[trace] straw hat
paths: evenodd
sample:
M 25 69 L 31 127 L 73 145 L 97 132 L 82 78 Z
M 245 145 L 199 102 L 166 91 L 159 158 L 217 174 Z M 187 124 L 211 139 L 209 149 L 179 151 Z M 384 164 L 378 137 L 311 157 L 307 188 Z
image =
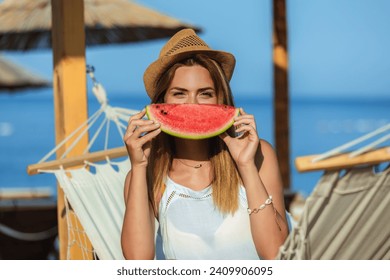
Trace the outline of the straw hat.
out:
M 227 79 L 230 81 L 235 65 L 235 57 L 229 53 L 221 51 L 213 50 L 201 39 L 197 35 L 193 29 L 183 29 L 175 34 L 164 46 L 161 51 L 158 59 L 149 65 L 144 74 L 144 82 L 145 88 L 150 98 L 152 99 L 156 93 L 156 85 L 161 76 L 169 67 L 178 62 L 195 54 L 204 54 L 219 63 Z

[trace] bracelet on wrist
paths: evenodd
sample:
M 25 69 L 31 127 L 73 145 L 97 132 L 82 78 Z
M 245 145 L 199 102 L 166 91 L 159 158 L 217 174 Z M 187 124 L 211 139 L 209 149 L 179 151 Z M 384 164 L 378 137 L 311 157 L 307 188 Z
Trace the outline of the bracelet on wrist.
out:
M 263 204 L 262 204 L 257 208 L 252 209 L 248 208 L 247 209 L 249 215 L 253 214 L 257 214 L 260 210 L 263 210 L 266 206 L 271 204 L 273 202 L 272 197 L 271 195 L 270 195 Z

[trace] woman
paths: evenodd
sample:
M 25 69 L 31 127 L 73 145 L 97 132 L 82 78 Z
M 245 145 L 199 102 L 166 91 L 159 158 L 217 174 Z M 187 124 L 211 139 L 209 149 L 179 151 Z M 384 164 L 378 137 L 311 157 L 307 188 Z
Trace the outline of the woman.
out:
M 161 132 L 160 124 L 144 119 L 145 111 L 131 117 L 124 139 L 128 152 L 132 167 L 126 178 L 124 195 L 126 208 L 122 232 L 122 246 L 125 259 L 153 259 L 155 255 L 155 239 L 157 227 L 160 227 L 165 257 L 171 259 L 274 259 L 288 234 L 282 184 L 276 156 L 270 144 L 258 137 L 254 117 L 240 109 L 240 116 L 236 117 L 234 125 L 239 136 L 233 137 L 226 133 L 206 140 L 190 140 L 169 136 Z M 145 88 L 153 103 L 186 103 L 234 105 L 229 85 L 235 64 L 235 59 L 232 54 L 211 49 L 190 29 L 184 29 L 174 35 L 161 50 L 159 58 L 148 67 L 144 75 Z

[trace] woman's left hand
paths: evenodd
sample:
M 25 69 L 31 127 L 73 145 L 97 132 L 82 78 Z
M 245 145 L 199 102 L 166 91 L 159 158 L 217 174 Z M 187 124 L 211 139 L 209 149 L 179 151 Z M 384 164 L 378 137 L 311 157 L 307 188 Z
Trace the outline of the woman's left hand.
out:
M 241 136 L 233 137 L 229 136 L 226 132 L 221 134 L 220 137 L 226 144 L 233 158 L 238 166 L 244 166 L 251 163 L 254 163 L 255 159 L 255 155 L 257 150 L 259 146 L 259 139 L 256 128 L 256 123 L 253 115 L 248 114 L 244 112 L 244 110 L 240 107 L 240 116 L 236 117 L 233 126 L 236 127 L 236 133 L 241 133 Z

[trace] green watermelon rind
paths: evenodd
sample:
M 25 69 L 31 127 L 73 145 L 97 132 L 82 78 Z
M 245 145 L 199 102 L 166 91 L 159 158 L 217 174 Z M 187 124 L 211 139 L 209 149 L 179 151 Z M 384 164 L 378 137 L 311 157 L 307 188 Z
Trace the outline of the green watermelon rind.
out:
M 179 133 L 176 132 L 166 128 L 162 123 L 161 126 L 161 130 L 167 134 L 171 135 L 172 136 L 185 139 L 198 140 L 206 139 L 214 137 L 219 135 L 223 133 L 229 129 L 233 124 L 234 122 L 234 118 L 238 116 L 239 114 L 239 109 L 235 107 L 235 113 L 232 117 L 229 122 L 228 122 L 221 128 L 211 133 L 205 134 L 191 135 Z M 153 120 L 157 119 L 153 116 L 153 114 L 151 110 L 151 105 L 147 105 L 146 108 L 146 114 L 148 118 L 148 119 Z

